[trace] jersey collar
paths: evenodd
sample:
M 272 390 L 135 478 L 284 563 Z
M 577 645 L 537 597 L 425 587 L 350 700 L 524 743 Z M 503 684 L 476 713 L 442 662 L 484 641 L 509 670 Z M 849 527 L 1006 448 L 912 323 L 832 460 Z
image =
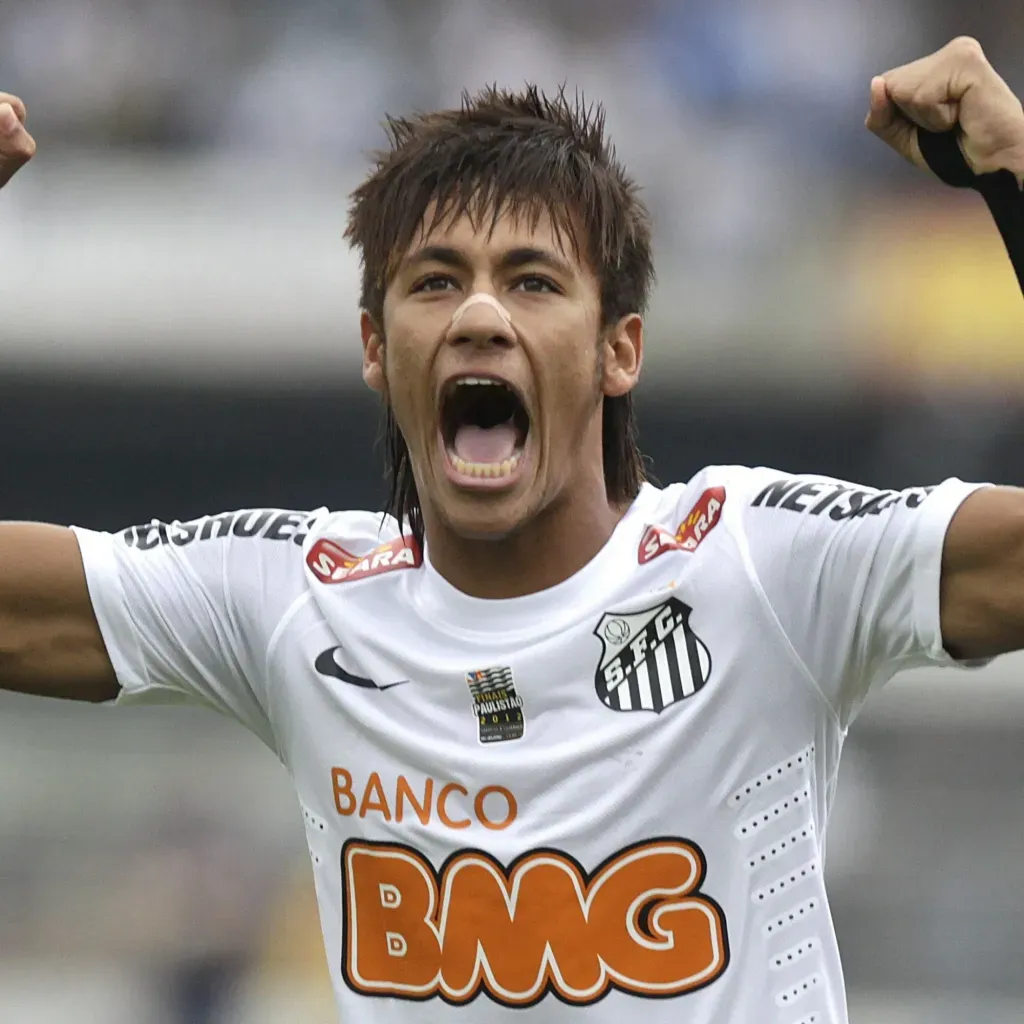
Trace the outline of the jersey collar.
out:
M 615 528 L 610 538 L 594 558 L 572 576 L 550 588 L 520 597 L 507 599 L 486 599 L 470 596 L 457 589 L 439 574 L 430 561 L 429 549 L 425 549 L 423 568 L 411 582 L 416 591 L 414 599 L 423 615 L 449 632 L 465 635 L 541 635 L 555 632 L 579 616 L 581 606 L 588 607 L 608 591 L 609 585 L 622 579 L 625 571 L 636 561 L 636 550 L 648 510 L 657 502 L 658 489 L 645 482 L 637 497 Z

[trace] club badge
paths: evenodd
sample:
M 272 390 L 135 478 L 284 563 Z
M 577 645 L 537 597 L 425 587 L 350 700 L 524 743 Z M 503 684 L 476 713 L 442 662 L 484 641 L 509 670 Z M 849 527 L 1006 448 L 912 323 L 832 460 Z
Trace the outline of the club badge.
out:
M 649 609 L 627 613 L 610 612 L 603 615 L 594 632 L 604 647 L 595 676 L 596 694 L 606 706 L 615 711 L 652 711 L 659 713 L 669 706 L 697 693 L 707 682 L 711 672 L 711 657 L 707 646 L 688 625 L 692 608 L 674 597 Z

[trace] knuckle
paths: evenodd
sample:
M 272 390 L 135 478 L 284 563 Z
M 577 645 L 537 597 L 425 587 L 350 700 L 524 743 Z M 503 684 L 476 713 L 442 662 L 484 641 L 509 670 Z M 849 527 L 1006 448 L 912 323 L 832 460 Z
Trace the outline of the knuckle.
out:
M 19 167 L 31 160 L 35 155 L 37 147 L 36 142 L 30 135 L 15 144 L 0 148 L 0 162 L 8 166 Z
M 967 35 L 963 35 L 954 39 L 951 44 L 958 56 L 965 59 L 974 60 L 985 60 L 984 51 L 981 44 L 976 38 Z
M 6 92 L 0 91 L 0 104 L 6 103 L 10 104 L 21 121 L 24 122 L 27 117 L 27 109 L 26 105 L 22 99 L 16 95 Z

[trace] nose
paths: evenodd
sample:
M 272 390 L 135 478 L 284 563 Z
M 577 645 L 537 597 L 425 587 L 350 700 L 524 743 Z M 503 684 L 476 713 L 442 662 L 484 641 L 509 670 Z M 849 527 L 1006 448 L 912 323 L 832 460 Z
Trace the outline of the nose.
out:
M 516 344 L 516 335 L 510 315 L 503 305 L 493 296 L 485 292 L 479 292 L 469 297 L 453 315 L 447 338 L 448 344 L 460 344 L 467 343 L 482 347 L 493 346 L 510 347 Z

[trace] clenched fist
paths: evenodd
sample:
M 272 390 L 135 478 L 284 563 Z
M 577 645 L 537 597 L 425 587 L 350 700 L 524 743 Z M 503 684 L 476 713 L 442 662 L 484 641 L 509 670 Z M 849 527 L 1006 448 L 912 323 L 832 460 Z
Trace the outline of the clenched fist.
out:
M 1024 186 L 1024 106 L 991 65 L 977 40 L 960 36 L 935 53 L 875 77 L 870 85 L 870 107 L 865 126 L 915 165 L 927 169 L 918 140 L 918 126 L 934 133 L 958 129 L 959 146 L 975 175 L 1010 169 Z
M 24 103 L 15 96 L 0 91 L 0 187 L 4 186 L 19 168 L 30 160 L 36 151 L 36 143 L 24 126 L 26 111 Z

